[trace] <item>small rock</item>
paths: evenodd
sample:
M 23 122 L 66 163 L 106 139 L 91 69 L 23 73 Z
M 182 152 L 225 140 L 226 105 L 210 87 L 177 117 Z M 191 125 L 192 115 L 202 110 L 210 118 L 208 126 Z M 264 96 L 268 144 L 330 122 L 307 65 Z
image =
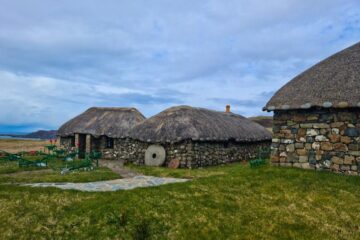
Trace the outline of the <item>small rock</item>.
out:
M 317 150 L 319 150 L 321 146 L 320 143 L 316 142 L 315 141 L 312 145 L 312 149 Z
M 319 116 L 320 115 L 315 114 L 317 115 L 309 115 L 307 118 L 307 120 L 312 121 L 318 120 Z
M 307 156 L 307 152 L 306 149 L 297 149 L 296 151 L 299 156 Z
M 336 151 L 348 151 L 348 149 L 346 145 L 342 143 L 336 143 L 333 145 L 333 149 Z
M 332 128 L 331 133 L 334 134 L 339 134 L 340 130 L 337 128 Z
M 355 161 L 355 157 L 351 156 L 347 156 L 349 155 L 345 156 L 344 160 L 344 164 L 351 165 L 353 165 L 351 164 Z
M 180 164 L 180 160 L 178 159 L 173 159 L 169 162 L 168 167 L 168 168 L 175 169 L 177 169 L 178 168 Z
M 341 136 L 340 142 L 341 141 L 343 143 L 348 144 L 352 142 L 350 141 L 352 141 L 350 137 L 346 136 Z
M 329 137 L 330 142 L 335 143 L 335 142 L 339 142 L 340 140 L 340 135 L 334 134 L 330 134 Z
M 306 143 L 305 145 L 305 149 L 308 150 L 312 149 L 312 144 L 310 143 Z
M 308 157 L 306 156 L 299 156 L 299 162 L 302 163 L 308 162 Z
M 311 169 L 312 168 L 309 163 L 302 163 L 301 166 L 303 169 Z
M 359 135 L 359 130 L 356 128 L 346 128 L 345 131 L 345 135 L 351 137 L 358 137 Z
M 319 135 L 315 137 L 315 141 L 324 142 L 325 141 L 329 141 L 329 139 L 328 139 L 323 135 Z
M 306 133 L 307 136 L 317 136 L 319 133 L 319 131 L 314 129 L 308 129 Z
M 290 144 L 286 146 L 286 151 L 289 152 L 294 152 L 295 150 L 295 145 L 294 144 Z
M 331 169 L 337 171 L 338 171 L 340 167 L 339 164 L 332 163 L 334 164 L 331 165 Z
M 313 125 L 313 128 L 325 128 L 323 129 L 327 128 L 331 128 L 329 127 L 331 126 L 325 123 L 317 123 Z
M 345 125 L 344 122 L 333 122 L 335 123 L 331 123 L 331 127 L 334 128 L 340 128 L 344 126 Z
M 359 144 L 349 144 L 348 147 L 349 150 L 352 151 L 358 151 L 360 149 Z
M 333 156 L 331 160 L 332 162 L 332 163 L 340 165 L 341 164 L 343 164 L 344 160 L 343 159 L 336 156 Z
M 329 151 L 333 150 L 333 145 L 331 143 L 327 142 L 322 142 L 321 145 L 321 149 L 327 151 Z
M 300 124 L 300 127 L 303 128 L 308 129 L 313 127 L 313 124 L 309 123 L 304 123 L 306 124 Z
M 280 155 L 280 157 L 287 157 L 287 153 L 285 152 L 281 152 Z
M 304 148 L 304 143 L 295 143 L 295 147 L 296 149 L 300 149 Z

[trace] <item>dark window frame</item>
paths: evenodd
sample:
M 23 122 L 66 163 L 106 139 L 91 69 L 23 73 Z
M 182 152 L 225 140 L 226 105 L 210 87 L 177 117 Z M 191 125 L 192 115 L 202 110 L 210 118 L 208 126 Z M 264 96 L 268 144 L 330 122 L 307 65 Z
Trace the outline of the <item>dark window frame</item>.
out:
M 114 138 L 106 137 L 106 140 L 105 145 L 106 149 L 113 149 L 114 147 Z

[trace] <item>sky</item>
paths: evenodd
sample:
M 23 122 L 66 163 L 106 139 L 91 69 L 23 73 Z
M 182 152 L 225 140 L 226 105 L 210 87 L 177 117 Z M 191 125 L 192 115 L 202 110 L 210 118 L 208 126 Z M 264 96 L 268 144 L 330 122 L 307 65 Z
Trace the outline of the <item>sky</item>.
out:
M 223 111 L 226 104 L 230 104 L 233 112 L 246 116 L 266 115 L 262 108 L 275 92 L 288 81 L 317 62 L 340 50 L 360 41 L 360 0 L 277 0 L 270 1 L 256 0 L 127 0 L 103 0 L 99 1 L 83 0 L 50 1 L 46 0 L 0 0 L 0 132 L 27 132 L 40 129 L 56 129 L 66 121 L 93 106 L 137 107 L 147 118 L 173 105 L 189 105 Z

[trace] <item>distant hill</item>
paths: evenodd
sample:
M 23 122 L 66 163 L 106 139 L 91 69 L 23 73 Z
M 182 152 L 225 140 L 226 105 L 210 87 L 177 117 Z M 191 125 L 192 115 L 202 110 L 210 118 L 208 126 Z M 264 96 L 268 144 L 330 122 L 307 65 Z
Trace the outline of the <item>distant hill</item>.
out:
M 273 117 L 269 116 L 257 116 L 255 117 L 250 117 L 249 119 L 261 125 L 266 128 L 272 128 L 273 121 Z
M 20 138 L 25 138 L 42 139 L 55 139 L 56 137 L 57 131 L 55 130 L 50 130 L 48 131 L 44 130 L 40 130 L 32 133 L 22 134 L 18 133 L 14 134 L 4 134 L 6 133 L 0 134 L 0 138 L 1 136 L 3 137 Z
M 26 138 L 30 138 L 47 139 L 52 139 L 56 138 L 57 131 L 55 130 L 50 130 L 48 131 L 44 130 L 40 130 L 38 131 L 24 135 L 23 135 L 20 137 Z

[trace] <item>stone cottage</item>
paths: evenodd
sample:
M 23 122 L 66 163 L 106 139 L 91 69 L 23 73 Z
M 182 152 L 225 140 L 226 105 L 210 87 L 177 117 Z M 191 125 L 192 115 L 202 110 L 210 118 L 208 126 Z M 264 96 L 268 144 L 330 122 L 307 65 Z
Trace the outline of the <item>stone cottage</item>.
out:
M 58 136 L 60 139 L 60 144 L 67 148 L 78 147 L 81 153 L 88 153 L 93 150 L 100 151 L 103 153 L 104 158 L 117 158 L 120 153 L 114 150 L 118 148 L 117 146 L 128 137 L 129 130 L 135 125 L 145 120 L 145 118 L 136 108 L 118 108 L 92 107 L 81 114 L 70 120 L 61 126 L 58 131 Z
M 255 157 L 260 147 L 270 147 L 271 143 L 271 133 L 263 127 L 242 116 L 230 112 L 230 107 L 224 112 L 215 111 L 202 108 L 195 108 L 188 106 L 176 106 L 168 109 L 148 119 L 132 128 L 129 134 L 130 138 L 122 150 L 129 149 L 128 160 L 140 165 L 144 164 L 159 166 L 173 164 L 177 167 L 190 168 L 202 167 L 238 161 L 245 160 Z
M 354 175 L 360 175 L 359 167 L 360 163 L 360 42 L 322 61 L 299 75 L 285 85 L 273 96 L 264 109 L 268 111 L 274 111 L 273 135 L 272 144 L 272 163 L 277 166 L 296 167 L 311 169 L 325 170 Z

